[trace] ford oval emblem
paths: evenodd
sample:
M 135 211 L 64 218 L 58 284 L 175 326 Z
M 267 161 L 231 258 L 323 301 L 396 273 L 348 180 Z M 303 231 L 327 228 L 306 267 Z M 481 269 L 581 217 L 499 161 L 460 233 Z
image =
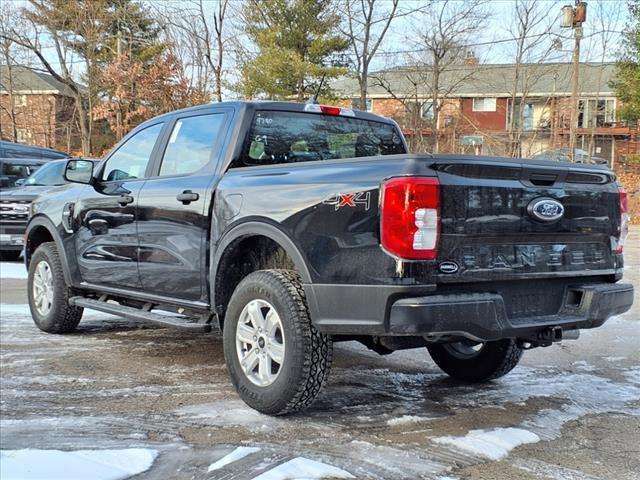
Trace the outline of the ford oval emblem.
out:
M 459 267 L 457 263 L 449 261 L 446 261 L 439 264 L 439 269 L 441 273 L 450 274 L 456 273 L 458 271 Z
M 527 208 L 527 211 L 530 216 L 536 220 L 543 222 L 553 222 L 559 220 L 564 214 L 564 206 L 557 200 L 550 198 L 537 198 L 530 202 Z

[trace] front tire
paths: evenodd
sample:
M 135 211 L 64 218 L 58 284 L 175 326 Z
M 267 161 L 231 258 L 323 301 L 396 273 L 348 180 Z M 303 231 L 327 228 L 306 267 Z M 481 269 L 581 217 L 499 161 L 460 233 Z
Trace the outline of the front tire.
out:
M 48 333 L 60 334 L 74 331 L 81 319 L 83 312 L 83 308 L 69 306 L 69 299 L 72 294 L 65 281 L 62 266 L 55 243 L 48 242 L 40 245 L 32 256 L 29 268 L 27 288 L 29 306 L 34 322 L 39 329 Z
M 482 382 L 502 377 L 511 371 L 518 363 L 524 351 L 517 346 L 516 340 L 511 339 L 494 341 L 477 344 L 467 341 L 455 342 L 447 344 L 434 344 L 426 347 L 435 363 L 446 373 L 453 378 L 469 382 Z
M 328 376 L 332 359 L 332 342 L 330 337 L 321 333 L 312 325 L 303 288 L 296 272 L 288 270 L 262 270 L 250 274 L 241 281 L 234 292 L 228 306 L 223 327 L 224 349 L 225 358 L 232 382 L 243 401 L 252 408 L 269 415 L 282 415 L 300 410 L 311 404 L 319 393 Z

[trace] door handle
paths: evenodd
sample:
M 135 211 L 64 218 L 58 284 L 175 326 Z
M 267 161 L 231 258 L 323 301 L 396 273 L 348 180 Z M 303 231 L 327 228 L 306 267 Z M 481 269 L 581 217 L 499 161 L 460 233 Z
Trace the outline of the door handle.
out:
M 123 207 L 134 202 L 134 198 L 133 197 L 129 195 L 123 194 L 118 199 L 118 204 Z
M 177 195 L 176 199 L 181 202 L 184 204 L 182 205 L 187 205 L 198 200 L 199 198 L 199 194 L 195 193 L 190 190 L 186 190 L 182 192 L 183 193 Z

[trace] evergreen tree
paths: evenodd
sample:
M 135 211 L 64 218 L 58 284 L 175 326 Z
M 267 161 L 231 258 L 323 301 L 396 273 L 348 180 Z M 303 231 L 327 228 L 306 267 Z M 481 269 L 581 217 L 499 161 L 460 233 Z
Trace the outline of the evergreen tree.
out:
M 275 99 L 295 99 L 299 103 L 315 93 L 322 78 L 325 79 L 320 95 L 327 96 L 331 94 L 327 80 L 337 77 L 346 71 L 338 60 L 339 56 L 348 46 L 347 40 L 339 32 L 339 16 L 331 8 L 332 4 L 330 0 L 250 0 L 244 9 L 245 25 L 245 33 L 257 48 L 257 54 L 249 57 L 242 65 L 242 91 L 247 98 L 264 97 Z
M 624 37 L 625 44 L 622 55 L 617 64 L 616 75 L 615 79 L 612 81 L 612 85 L 615 89 L 616 95 L 622 102 L 622 107 L 619 111 L 619 114 L 622 119 L 630 121 L 636 121 L 640 120 L 640 0 L 632 0 L 628 3 L 630 15 L 630 20 L 625 30 Z

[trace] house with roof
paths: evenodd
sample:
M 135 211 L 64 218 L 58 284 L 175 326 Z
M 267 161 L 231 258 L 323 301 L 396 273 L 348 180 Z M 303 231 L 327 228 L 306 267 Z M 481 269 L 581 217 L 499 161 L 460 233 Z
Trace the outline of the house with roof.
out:
M 0 139 L 38 146 L 67 150 L 73 146 L 76 129 L 74 118 L 75 103 L 71 93 L 67 87 L 48 74 L 20 66 L 0 65 Z
M 437 73 L 427 66 L 404 66 L 369 74 L 366 110 L 395 119 L 403 130 L 413 150 L 531 157 L 546 150 L 568 147 L 571 109 L 572 67 L 571 63 L 505 64 L 480 64 L 471 54 L 463 63 L 450 65 Z M 615 63 L 581 63 L 579 70 L 579 85 L 577 147 L 595 156 L 606 158 L 610 164 L 627 155 L 638 153 L 638 126 L 618 121 L 616 114 L 620 104 L 609 84 L 615 73 Z M 332 85 L 342 105 L 360 107 L 358 80 L 343 77 Z

